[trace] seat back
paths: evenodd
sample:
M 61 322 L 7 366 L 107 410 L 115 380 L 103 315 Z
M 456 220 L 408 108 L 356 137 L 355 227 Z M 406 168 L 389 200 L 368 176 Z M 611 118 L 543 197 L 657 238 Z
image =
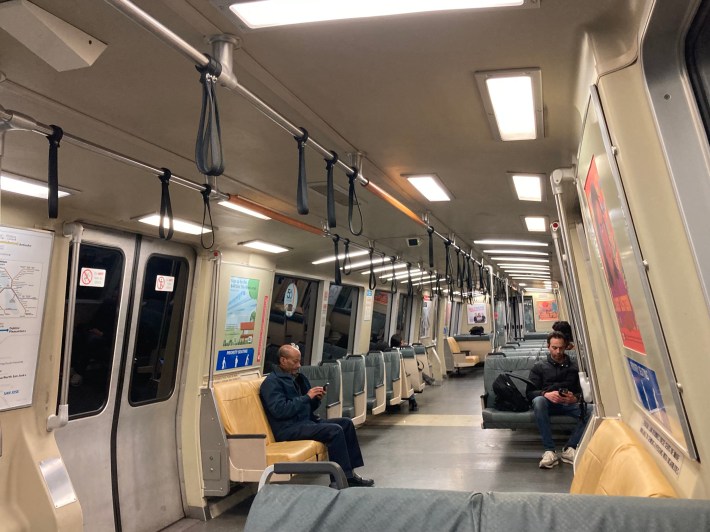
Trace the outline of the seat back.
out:
M 677 494 L 631 428 L 619 419 L 604 419 L 598 427 L 577 462 L 575 473 L 570 492 L 580 494 L 676 498 Z
M 402 392 L 401 365 L 401 354 L 397 351 L 386 351 L 382 353 L 385 359 L 386 369 L 387 397 L 390 404 L 398 404 L 401 402 Z
M 386 386 L 385 382 L 386 378 L 385 361 L 382 351 L 371 351 L 365 357 L 366 374 L 367 396 L 367 409 L 374 415 L 381 413 L 385 409 L 386 403 Z
M 356 426 L 364 423 L 366 417 L 367 407 L 366 378 L 366 374 L 365 355 L 350 355 L 341 361 L 341 370 L 343 377 L 343 383 L 348 382 L 351 390 L 347 398 L 345 397 L 346 387 L 343 387 L 343 416 L 351 418 Z M 345 405 L 351 406 L 353 412 L 346 414 L 345 412 Z
M 451 337 L 447 337 L 446 339 L 446 343 L 448 347 L 452 354 L 458 353 L 462 353 L 458 343 L 455 338 Z
M 274 442 L 274 437 L 264 411 L 259 394 L 260 386 L 265 378 L 255 379 L 238 379 L 215 382 L 214 387 L 214 392 L 221 420 L 227 435 L 254 434 L 266 434 L 266 441 L 267 445 Z
M 324 386 L 327 382 L 329 385 L 324 398 L 315 413 L 319 416 L 324 419 L 328 417 L 340 417 L 342 412 L 342 383 L 339 360 L 319 366 L 301 366 L 300 370 L 308 379 L 312 386 Z

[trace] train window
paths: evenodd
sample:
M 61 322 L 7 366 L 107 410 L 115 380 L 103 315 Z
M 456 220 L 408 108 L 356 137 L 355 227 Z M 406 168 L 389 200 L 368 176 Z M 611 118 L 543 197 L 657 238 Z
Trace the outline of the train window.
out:
M 280 346 L 287 343 L 294 343 L 299 346 L 304 357 L 303 364 L 310 364 L 313 339 L 313 327 L 317 303 L 318 281 L 276 274 L 274 282 L 269 316 L 266 351 L 264 367 L 264 373 L 270 373 L 273 364 L 278 362 L 277 353 Z
M 710 1 L 705 0 L 699 9 L 688 34 L 686 45 L 686 58 L 688 71 L 705 128 L 706 134 L 710 139 Z
M 359 288 L 345 285 L 339 286 L 331 284 L 329 293 L 328 308 L 326 317 L 325 344 L 329 344 L 338 348 L 346 349 L 349 354 L 353 352 Z
M 188 282 L 188 262 L 183 258 L 155 255 L 148 259 L 146 264 L 136 332 L 129 391 L 129 404 L 135 405 L 164 400 L 170 397 L 174 389 L 181 343 L 181 337 Z
M 524 320 L 524 332 L 535 332 L 534 305 L 532 296 L 524 296 L 523 308 Z
M 374 296 L 373 311 L 370 342 L 372 347 L 379 342 L 389 342 L 389 324 L 392 306 L 392 302 L 393 298 L 388 290 L 375 290 Z
M 461 303 L 455 301 L 453 302 L 447 301 L 447 305 L 451 306 L 449 314 L 450 314 L 449 319 L 449 336 L 454 336 L 459 333 L 460 311 L 461 307 Z
M 120 295 L 125 258 L 120 250 L 89 244 L 82 244 L 79 253 L 79 275 L 84 277 L 77 283 L 74 326 L 72 333 L 71 366 L 69 394 L 68 398 L 70 420 L 98 413 L 105 407 L 108 398 L 112 364 L 115 345 Z M 103 282 L 94 282 L 89 276 L 101 277 Z M 67 282 L 67 303 L 69 286 Z M 70 253 L 69 262 L 70 266 L 72 258 Z

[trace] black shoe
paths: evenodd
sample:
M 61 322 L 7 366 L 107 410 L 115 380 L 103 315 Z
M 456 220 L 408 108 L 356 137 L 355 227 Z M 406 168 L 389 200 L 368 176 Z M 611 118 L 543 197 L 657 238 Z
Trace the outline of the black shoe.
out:
M 416 403 L 412 404 L 410 402 L 409 411 L 411 412 L 415 412 L 419 410 L 418 406 Z
M 354 473 L 352 477 L 347 479 L 348 485 L 350 487 L 370 487 L 374 486 L 374 480 L 370 479 L 365 479 Z

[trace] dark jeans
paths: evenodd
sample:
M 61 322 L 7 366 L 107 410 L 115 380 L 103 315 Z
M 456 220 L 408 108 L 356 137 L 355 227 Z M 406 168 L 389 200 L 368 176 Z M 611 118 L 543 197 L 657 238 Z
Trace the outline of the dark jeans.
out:
M 354 425 L 349 418 L 334 418 L 290 427 L 280 432 L 276 439 L 280 441 L 307 440 L 314 440 L 324 443 L 327 447 L 329 460 L 338 463 L 343 470 L 347 478 L 351 478 L 353 474 L 353 469 L 364 466 L 363 460 Z
M 589 413 L 587 410 L 583 419 L 581 417 L 581 409 L 579 403 L 570 405 L 553 403 L 542 396 L 533 398 L 532 405 L 536 420 L 541 436 L 545 450 L 555 451 L 555 445 L 552 436 L 552 432 L 550 420 L 550 415 L 567 415 L 575 418 L 579 420 L 565 447 L 572 447 L 576 448 L 583 434 L 589 418 Z

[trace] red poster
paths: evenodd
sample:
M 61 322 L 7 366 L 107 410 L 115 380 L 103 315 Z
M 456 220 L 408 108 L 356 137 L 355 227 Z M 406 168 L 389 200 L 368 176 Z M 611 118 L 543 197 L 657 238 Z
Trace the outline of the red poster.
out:
M 538 321 L 557 321 L 559 318 L 557 301 L 547 300 L 545 301 L 536 301 Z
M 628 293 L 628 287 L 622 267 L 620 256 L 603 194 L 599 182 L 599 176 L 594 158 L 592 158 L 585 185 L 585 193 L 591 213 L 604 268 L 606 280 L 610 289 L 617 319 L 624 346 L 642 354 L 646 354 L 645 348 Z

